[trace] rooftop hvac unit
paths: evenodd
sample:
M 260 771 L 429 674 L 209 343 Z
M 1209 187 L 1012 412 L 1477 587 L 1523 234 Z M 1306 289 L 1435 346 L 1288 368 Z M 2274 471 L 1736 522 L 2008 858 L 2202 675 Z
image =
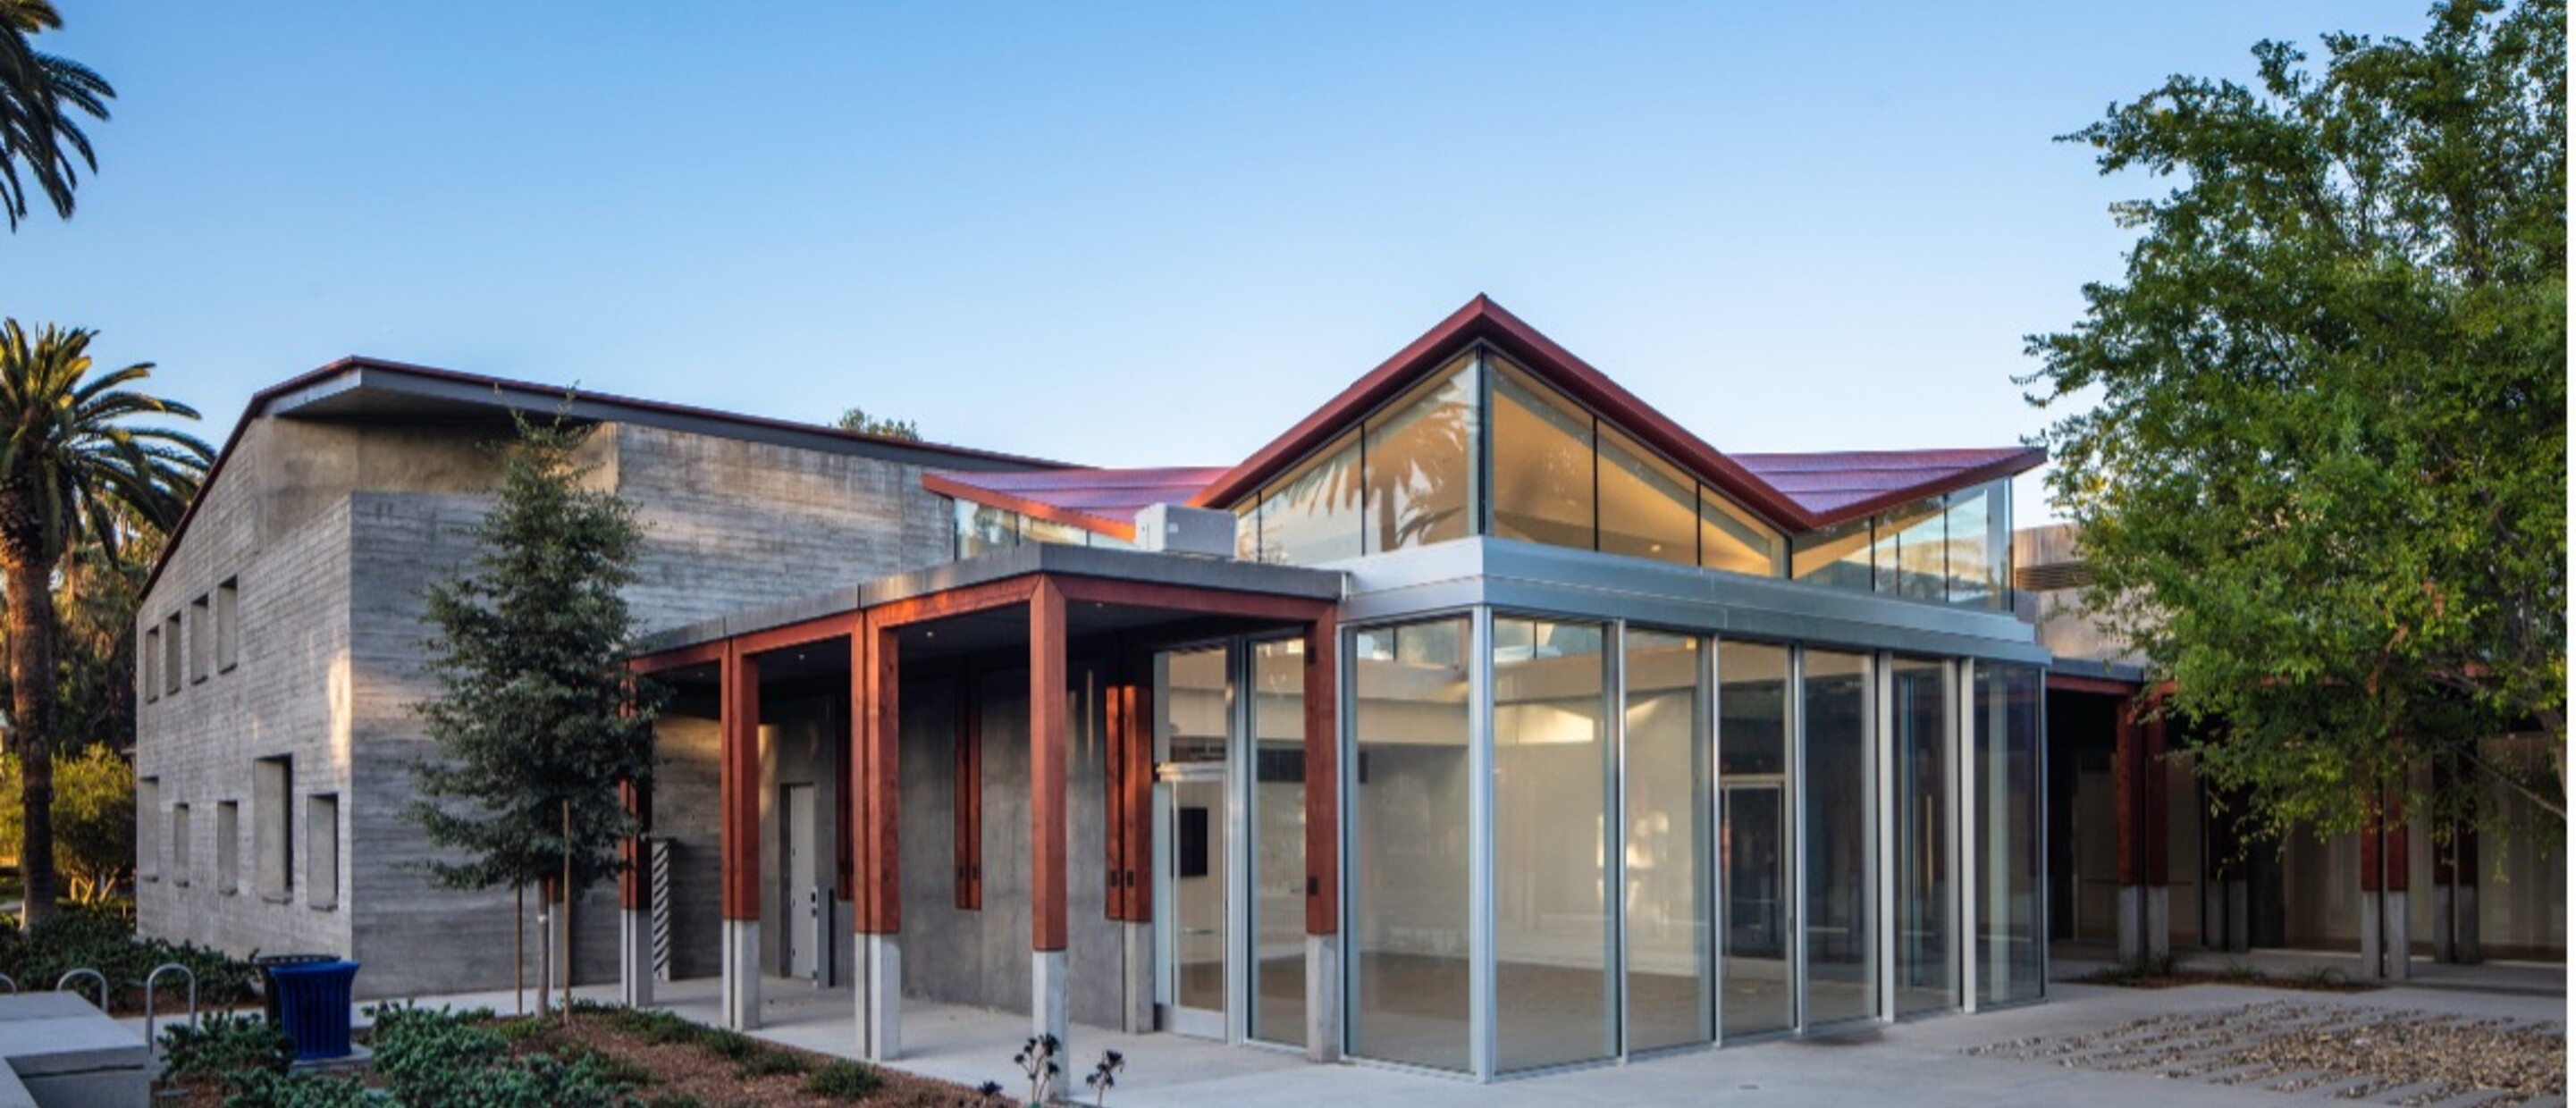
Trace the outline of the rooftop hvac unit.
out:
M 1234 555 L 1236 517 L 1229 512 L 1157 502 L 1137 512 L 1135 527 L 1136 544 L 1140 550 L 1229 559 Z

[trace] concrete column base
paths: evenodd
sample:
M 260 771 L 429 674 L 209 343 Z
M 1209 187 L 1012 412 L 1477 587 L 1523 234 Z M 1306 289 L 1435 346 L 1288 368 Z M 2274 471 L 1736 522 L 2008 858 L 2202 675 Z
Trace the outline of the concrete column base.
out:
M 2144 886 L 2145 930 L 2144 942 L 2147 956 L 2152 959 L 2171 958 L 2170 890 L 2168 886 Z
M 2459 964 L 2477 964 L 2483 961 L 2480 937 L 2479 890 L 2474 884 L 2462 884 L 2450 887 L 2452 901 L 2448 915 L 2455 929 L 2453 937 L 2453 959 Z
M 2360 896 L 2360 976 L 2366 979 L 2403 980 L 2410 976 L 2409 957 L 2410 950 L 2406 895 L 2404 891 L 2364 892 Z
M 2115 906 L 2117 957 L 2121 962 L 2134 964 L 2144 959 L 2146 952 L 2146 941 L 2142 929 L 2144 914 L 2144 890 L 2142 886 L 2124 885 L 2117 889 Z
M 1341 943 L 1338 935 L 1308 935 L 1306 941 L 1306 976 L 1305 983 L 1307 1056 L 1311 1062 L 1326 1063 L 1339 1061 L 1341 1040 Z
M 1032 951 L 1031 1036 L 1053 1035 L 1060 1044 L 1059 1058 L 1069 1058 L 1071 1051 L 1067 1002 L 1067 956 L 1065 951 Z
M 854 988 L 860 1056 L 871 1062 L 887 1062 L 898 1058 L 901 1052 L 902 976 L 899 937 L 894 935 L 862 934 L 857 936 L 857 965 Z
M 1129 1034 L 1144 1034 L 1154 1031 L 1153 931 L 1151 923 L 1130 922 L 1121 924 L 1124 959 L 1124 1003 L 1122 1007 L 1122 1030 Z
M 544 903 L 541 898 L 540 910 L 541 956 L 537 1010 L 542 1013 L 551 1010 L 567 980 L 569 961 L 570 911 L 565 903 Z
M 620 1003 L 630 1007 L 649 1007 L 654 1003 L 651 922 L 649 912 L 633 909 L 620 909 Z
M 2397 890 L 2383 893 L 2386 924 L 2383 934 L 2386 962 L 2386 978 L 2393 980 L 2405 980 L 2411 978 L 2411 923 L 2407 891 Z
M 724 1027 L 738 1031 L 751 1031 L 759 1026 L 761 981 L 762 977 L 760 924 L 758 920 L 725 920 L 722 925 L 720 1019 Z

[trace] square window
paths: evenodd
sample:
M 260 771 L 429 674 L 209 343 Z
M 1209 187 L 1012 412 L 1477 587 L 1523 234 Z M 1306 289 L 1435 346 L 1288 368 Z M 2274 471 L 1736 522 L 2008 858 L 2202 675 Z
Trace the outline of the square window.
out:
M 291 812 L 292 760 L 283 756 L 258 759 L 253 766 L 253 803 L 255 874 L 259 894 L 276 902 L 292 898 L 293 844 Z

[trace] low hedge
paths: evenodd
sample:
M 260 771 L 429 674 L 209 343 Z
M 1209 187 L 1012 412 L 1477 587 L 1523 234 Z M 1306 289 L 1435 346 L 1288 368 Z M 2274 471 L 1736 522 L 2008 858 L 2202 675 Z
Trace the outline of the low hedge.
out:
M 110 913 L 90 912 L 67 906 L 65 911 L 28 932 L 19 928 L 15 916 L 0 916 L 0 970 L 25 991 L 50 990 L 64 974 L 79 968 L 97 969 L 110 981 L 111 1007 L 115 1014 L 140 1014 L 142 986 L 153 969 L 170 962 L 186 966 L 196 975 L 200 1007 L 225 1007 L 256 998 L 258 974 L 250 962 L 207 947 L 134 936 L 130 922 Z M 185 986 L 164 977 L 162 1012 L 184 1007 Z

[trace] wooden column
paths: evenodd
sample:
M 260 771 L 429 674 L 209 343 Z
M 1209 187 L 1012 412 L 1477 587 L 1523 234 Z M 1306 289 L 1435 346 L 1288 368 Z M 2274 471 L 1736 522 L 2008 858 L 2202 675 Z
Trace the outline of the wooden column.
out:
M 1305 790 L 1306 928 L 1309 935 L 1324 936 L 1338 932 L 1338 802 L 1339 794 L 1338 743 L 1337 621 L 1329 611 L 1308 625 L 1305 638 L 1303 679 Z
M 982 846 L 981 837 L 982 793 L 980 691 L 980 678 L 971 664 L 964 664 L 957 675 L 953 735 L 953 846 L 955 906 L 963 910 L 980 910 Z
M 1111 921 L 1128 920 L 1127 843 L 1123 833 L 1126 811 L 1127 775 L 1132 772 L 1128 757 L 1127 729 L 1130 725 L 1128 715 L 1133 702 L 1130 686 L 1118 679 L 1105 684 L 1103 693 L 1104 727 L 1103 755 L 1104 759 L 1104 916 Z
M 854 736 L 860 744 L 854 755 L 852 791 L 859 800 L 855 812 L 857 873 L 853 901 L 855 929 L 862 934 L 896 934 L 900 932 L 899 811 L 899 750 L 900 746 L 899 647 L 895 629 L 863 618 L 854 642 L 854 686 L 861 702 L 853 708 Z
M 1154 731 L 1156 716 L 1155 686 L 1148 680 L 1131 687 L 1132 699 L 1129 734 L 1131 768 L 1125 824 L 1129 847 L 1130 921 L 1151 922 L 1156 914 L 1151 866 L 1153 838 L 1152 799 L 1156 776 Z
M 760 698 L 757 660 L 728 644 L 722 663 L 720 701 L 720 816 L 721 914 L 727 920 L 756 921 L 761 917 L 759 752 Z
M 1066 790 L 1068 745 L 1066 707 L 1066 617 L 1064 596 L 1052 580 L 1040 579 L 1029 605 L 1029 675 L 1031 819 L 1030 878 L 1033 950 L 1044 952 L 1064 951 L 1067 944 L 1067 853 Z
M 638 911 L 649 909 L 650 874 L 645 871 L 651 862 L 644 846 L 652 824 L 651 787 L 630 780 L 619 783 L 619 794 L 623 808 L 635 821 L 635 834 L 620 842 L 621 871 L 618 877 L 621 909 Z
M 2144 879 L 2145 804 L 2144 789 L 2146 744 L 2143 725 L 2135 718 L 2133 705 L 2124 702 L 2118 707 L 2113 761 L 2115 874 L 2118 887 L 2137 887 Z
M 2145 818 L 2142 827 L 2142 883 L 2149 888 L 2164 888 L 2170 884 L 2169 769 L 2166 757 L 2168 746 L 2167 720 L 2160 715 L 2143 723 L 2142 805 Z

